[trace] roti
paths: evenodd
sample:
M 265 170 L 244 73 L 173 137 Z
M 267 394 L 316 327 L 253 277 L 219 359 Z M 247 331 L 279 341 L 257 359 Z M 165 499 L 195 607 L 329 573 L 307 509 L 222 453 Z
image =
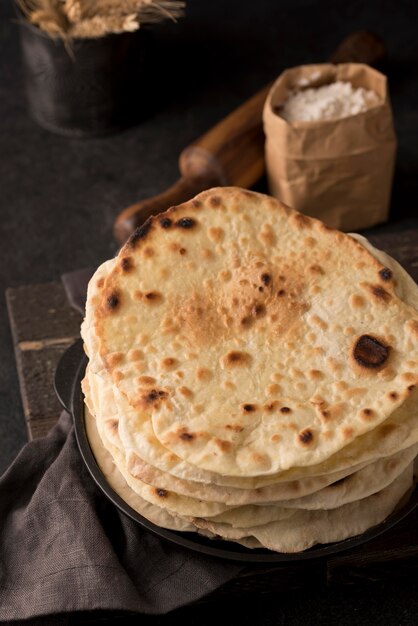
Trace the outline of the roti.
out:
M 134 509 L 159 526 L 225 538 L 252 547 L 293 552 L 358 534 L 386 518 L 411 486 L 418 439 L 418 287 L 394 260 L 371 246 L 363 237 L 338 233 L 268 197 L 234 188 L 210 189 L 193 200 L 152 219 L 135 233 L 115 258 L 100 267 L 90 282 L 82 334 L 90 362 L 82 385 L 90 412 L 85 417 L 90 441 L 107 480 Z
M 244 525 L 235 527 L 225 523 L 217 523 L 213 520 L 196 519 L 192 521 L 199 527 L 209 530 L 216 535 L 225 539 L 245 541 L 247 547 L 257 547 L 262 546 L 275 551 L 286 553 L 291 553 L 303 551 L 318 543 L 323 544 L 338 541 L 361 534 L 371 527 L 376 525 L 386 519 L 407 492 L 411 489 L 413 482 L 413 466 L 411 463 L 398 478 L 386 488 L 367 498 L 353 502 L 332 510 L 307 511 L 303 510 L 296 511 L 291 517 L 277 521 L 272 521 L 263 525 L 247 526 L 251 521 L 251 516 L 246 514 Z
M 178 517 L 172 516 L 166 511 L 148 502 L 135 493 L 128 485 L 117 466 L 117 462 L 123 467 L 122 459 L 117 451 L 105 438 L 100 436 L 97 427 L 96 419 L 86 406 L 85 413 L 85 422 L 87 434 L 91 448 L 97 463 L 109 484 L 116 493 L 134 510 L 156 525 L 175 530 L 188 531 L 195 530 L 195 527 L 190 523 Z
M 180 458 L 201 469 L 231 477 L 265 476 L 322 463 L 364 434 L 376 429 L 407 401 L 418 380 L 418 313 L 397 294 L 393 273 L 351 237 L 328 228 L 320 222 L 297 213 L 269 197 L 233 188 L 220 188 L 201 193 L 197 198 L 150 220 L 134 234 L 120 252 L 102 286 L 94 320 L 100 356 L 118 389 L 139 414 L 151 420 L 154 431 L 161 444 Z

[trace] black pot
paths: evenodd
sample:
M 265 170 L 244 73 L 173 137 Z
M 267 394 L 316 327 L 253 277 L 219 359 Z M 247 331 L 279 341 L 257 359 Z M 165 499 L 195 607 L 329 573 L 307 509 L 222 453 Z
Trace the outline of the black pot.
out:
M 145 85 L 144 58 L 149 32 L 144 30 L 109 35 L 94 39 L 75 39 L 66 46 L 61 38 L 52 38 L 20 16 L 19 21 L 24 79 L 30 114 L 42 126 L 52 131 L 70 136 L 82 137 L 100 135 L 117 131 L 139 122 L 145 113 Z

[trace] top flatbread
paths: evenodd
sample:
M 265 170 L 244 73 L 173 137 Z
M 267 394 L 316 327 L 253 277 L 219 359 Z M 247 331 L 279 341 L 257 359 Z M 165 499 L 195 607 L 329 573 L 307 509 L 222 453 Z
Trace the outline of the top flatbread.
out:
M 173 478 L 187 481 L 187 485 L 193 485 L 202 496 L 198 482 L 204 483 L 217 491 L 217 501 L 220 492 L 216 485 L 230 485 L 219 489 L 228 491 L 227 498 L 231 497 L 231 489 L 244 495 L 238 503 L 252 502 L 252 494 L 257 493 L 256 502 L 300 496 L 304 493 L 311 493 L 355 471 L 365 464 L 402 450 L 418 441 L 418 424 L 415 398 L 411 398 L 377 429 L 357 438 L 341 452 L 319 465 L 301 468 L 294 468 L 278 475 L 245 478 L 224 476 L 198 468 L 181 459 L 162 446 L 154 434 L 149 416 L 139 416 L 126 400 L 118 408 L 118 430 L 125 450 L 151 464 L 161 480 L 161 471 L 167 474 L 167 485 L 157 484 L 180 493 L 177 482 L 175 487 L 171 483 Z M 102 364 L 98 354 L 98 345 L 92 318 L 99 301 L 97 291 L 116 261 L 112 259 L 99 267 L 89 284 L 85 319 L 81 330 L 89 360 L 89 370 L 99 384 L 101 397 L 116 394 L 122 403 L 122 394 L 115 388 L 108 388 L 109 375 Z M 418 288 L 414 281 L 396 261 L 380 250 L 375 249 L 364 237 L 351 234 L 383 264 L 392 270 L 396 283 L 396 293 L 410 305 L 418 308 Z M 113 425 L 114 411 L 111 400 L 106 412 L 108 420 Z
M 267 475 L 323 462 L 361 435 L 376 428 L 404 403 L 418 381 L 418 312 L 397 296 L 393 274 L 352 237 L 327 228 L 320 222 L 297 213 L 269 197 L 233 188 L 205 191 L 194 200 L 174 208 L 143 225 L 124 246 L 100 288 L 100 297 L 93 316 L 100 354 L 114 382 L 132 406 L 152 420 L 154 432 L 163 445 L 193 465 L 220 474 L 241 477 Z

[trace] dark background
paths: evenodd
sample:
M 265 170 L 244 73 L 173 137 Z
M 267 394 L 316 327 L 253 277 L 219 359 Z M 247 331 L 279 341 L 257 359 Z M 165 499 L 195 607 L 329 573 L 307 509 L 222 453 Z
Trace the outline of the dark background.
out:
M 178 23 L 155 28 L 148 64 L 154 78 L 153 85 L 144 83 L 144 100 L 153 102 L 152 113 L 141 125 L 117 135 L 99 139 L 77 140 L 58 136 L 41 129 L 28 117 L 22 84 L 18 32 L 9 0 L 0 1 L 0 288 L 2 295 L 0 303 L 0 474 L 27 440 L 3 292 L 9 286 L 54 280 L 64 272 L 86 266 L 95 266 L 116 252 L 112 234 L 112 223 L 118 211 L 135 201 L 161 191 L 177 178 L 177 157 L 181 149 L 288 66 L 326 60 L 344 36 L 357 29 L 370 29 L 383 37 L 389 52 L 387 70 L 399 144 L 390 223 L 377 229 L 387 232 L 418 225 L 415 205 L 418 188 L 418 3 L 414 1 L 356 0 L 352 1 L 304 0 L 188 0 L 187 16 Z M 243 599 L 239 605 L 220 604 L 208 609 L 187 609 L 179 616 L 188 623 L 205 625 L 220 619 L 242 624 L 383 624 L 416 624 L 417 601 L 416 580 L 407 580 L 329 591 L 303 589 L 271 598 Z M 149 623 L 167 623 L 167 618 L 151 618 Z

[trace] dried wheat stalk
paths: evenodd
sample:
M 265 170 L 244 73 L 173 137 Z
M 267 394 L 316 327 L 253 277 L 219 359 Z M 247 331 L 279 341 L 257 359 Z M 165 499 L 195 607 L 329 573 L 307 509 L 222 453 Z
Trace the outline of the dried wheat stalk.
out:
M 39 27 L 39 28 L 52 36 L 58 36 L 65 37 L 69 27 L 69 23 L 67 17 L 62 9 L 62 2 L 59 0 L 18 0 L 18 5 L 29 22 Z
M 55 37 L 59 36 L 66 39 L 77 38 L 97 38 L 111 33 L 130 32 L 138 29 L 141 25 L 156 23 L 168 19 L 175 20 L 183 14 L 185 2 L 177 0 L 18 0 L 20 6 L 29 22 L 35 25 L 50 35 Z

